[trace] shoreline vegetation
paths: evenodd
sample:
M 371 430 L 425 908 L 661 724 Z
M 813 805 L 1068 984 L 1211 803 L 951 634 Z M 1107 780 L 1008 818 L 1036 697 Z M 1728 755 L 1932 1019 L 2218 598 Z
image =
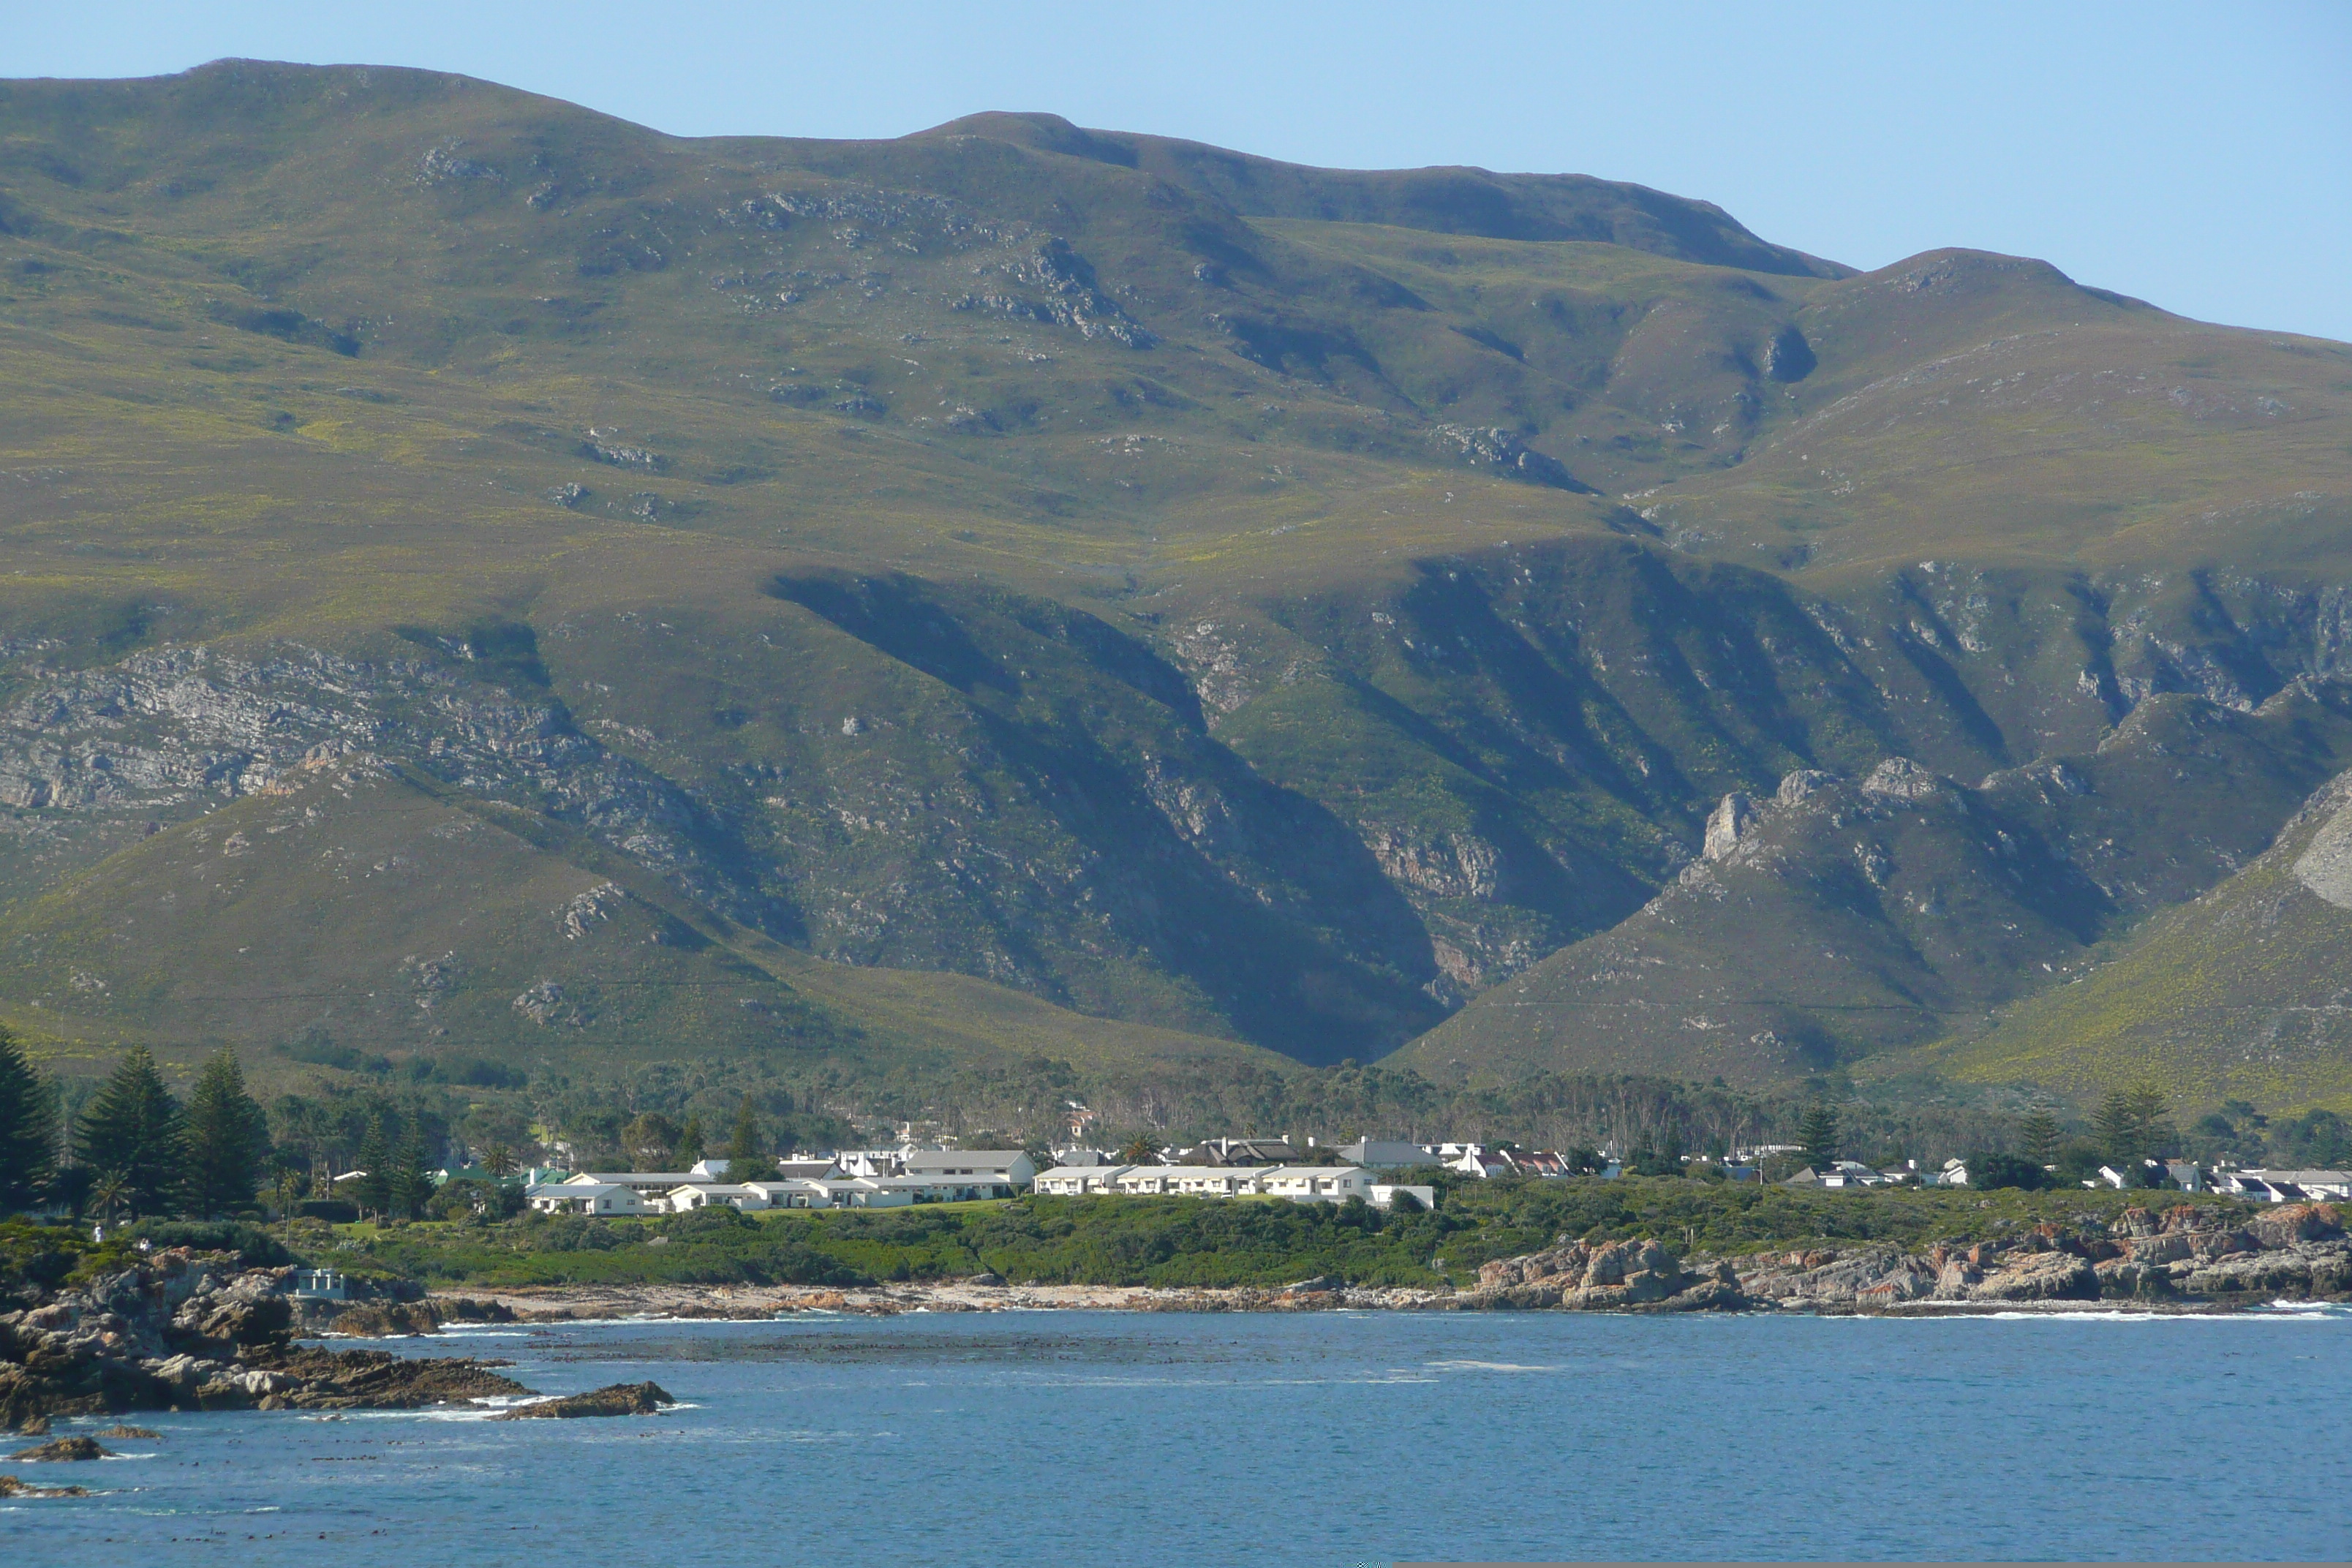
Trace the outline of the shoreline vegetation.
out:
M 386 1227 L 187 1223 L 133 1228 L 104 1242 L 68 1227 L 0 1223 L 0 1428 L 46 1434 L 49 1418 L 155 1410 L 404 1408 L 526 1394 L 492 1360 L 334 1349 L 320 1338 L 434 1335 L 448 1322 L 530 1323 L 632 1317 L 772 1319 L 785 1314 L 1074 1309 L 1164 1311 L 1398 1310 L 1775 1311 L 1897 1314 L 2129 1310 L 2167 1314 L 2352 1299 L 2352 1242 L 2336 1205 L 2306 1203 L 2262 1207 L 2210 1196 L 2154 1209 L 2121 1194 L 1824 1193 L 1633 1177 L 1500 1182 L 1455 1188 L 1423 1213 L 1261 1199 L 1045 1198 L 758 1218 L 726 1207 L 626 1222 L 559 1217 Z M 581 1414 L 628 1414 L 659 1392 L 611 1390 Z M 343 1273 L 334 1299 L 320 1299 L 309 1264 Z
M 349 1277 L 358 1300 L 332 1326 L 362 1335 L 429 1331 L 446 1320 L 546 1321 L 605 1316 L 760 1316 L 810 1310 L 860 1313 L 1034 1308 L 1232 1310 L 1331 1307 L 1433 1310 L 1574 1308 L 1940 1311 L 2067 1305 L 2175 1310 L 2352 1296 L 2352 1248 L 2340 1211 L 2328 1204 L 2263 1206 L 2214 1194 L 1943 1189 L 1840 1192 L 1623 1177 L 1453 1184 L 1422 1214 L 1259 1199 L 1042 1197 L 875 1212 L 746 1214 L 725 1208 L 614 1221 L 562 1216 L 341 1227 L 299 1221 L 256 1240 Z

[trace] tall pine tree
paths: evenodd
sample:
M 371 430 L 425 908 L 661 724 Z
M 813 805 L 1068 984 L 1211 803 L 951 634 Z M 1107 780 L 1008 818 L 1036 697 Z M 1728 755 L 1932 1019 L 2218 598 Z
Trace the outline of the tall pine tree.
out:
M 393 1187 L 393 1172 L 388 1136 L 381 1115 L 371 1121 L 361 1144 L 358 1167 L 360 1173 L 352 1184 L 352 1196 L 364 1217 L 371 1212 L 382 1218 L 390 1207 Z
M 421 1212 L 434 1191 L 428 1169 L 421 1126 L 417 1119 L 411 1117 L 408 1132 L 394 1163 L 389 1195 L 390 1211 L 404 1218 L 412 1218 Z
M 254 1204 L 257 1176 L 268 1150 L 267 1121 L 262 1107 L 247 1093 L 236 1052 L 225 1047 L 206 1063 L 195 1084 L 185 1116 L 188 1148 L 186 1197 L 191 1212 L 208 1217 L 246 1208 Z
M 0 1215 L 28 1207 L 41 1195 L 54 1173 L 57 1121 L 55 1100 L 50 1086 L 35 1072 L 17 1043 L 5 1027 L 0 1027 Z
M 1827 1170 L 1835 1160 L 1839 1146 L 1839 1118 L 1835 1109 L 1825 1103 L 1815 1103 L 1803 1113 L 1798 1131 L 1798 1143 L 1807 1165 L 1817 1171 Z
M 766 1149 L 751 1102 L 748 1097 L 741 1103 L 726 1152 L 728 1162 L 727 1181 L 737 1184 L 772 1179 L 775 1173 L 775 1162 Z
M 178 1201 L 185 1181 L 186 1142 L 181 1110 L 164 1084 L 151 1053 L 142 1046 L 132 1048 L 86 1108 L 76 1127 L 78 1159 L 95 1174 L 118 1173 L 123 1180 L 123 1203 L 134 1214 L 167 1213 Z
M 689 1114 L 681 1131 L 678 1142 L 673 1153 L 673 1168 L 679 1171 L 688 1170 L 705 1157 L 703 1135 L 698 1115 Z
M 2019 1125 L 2020 1145 L 2024 1157 L 2037 1167 L 2045 1167 L 2055 1162 L 2060 1138 L 2060 1128 L 2055 1120 L 2045 1111 L 2037 1110 L 2028 1114 Z

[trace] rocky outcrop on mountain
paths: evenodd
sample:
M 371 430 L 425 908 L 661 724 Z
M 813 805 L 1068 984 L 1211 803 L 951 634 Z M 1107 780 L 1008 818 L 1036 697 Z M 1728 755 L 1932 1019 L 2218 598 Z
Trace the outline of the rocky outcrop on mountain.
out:
M 474 795 L 545 809 L 581 826 L 686 890 L 760 924 L 762 901 L 730 891 L 731 848 L 712 846 L 713 818 L 687 791 L 579 731 L 560 701 L 525 697 L 455 673 L 466 664 L 517 658 L 530 663 L 526 632 L 511 649 L 489 634 L 439 640 L 456 668 L 427 658 L 357 660 L 289 643 L 258 657 L 239 657 L 200 645 L 163 647 L 104 667 L 39 676 L 0 713 L 0 805 L 86 816 L 181 816 L 214 802 L 277 791 L 307 771 L 410 766 Z
M 333 1352 L 291 1344 L 290 1268 L 242 1269 L 233 1258 L 168 1248 L 138 1265 L 16 1311 L 0 1314 L 0 1426 L 18 1427 L 49 1415 L 91 1415 L 144 1409 L 411 1408 L 464 1399 L 528 1393 L 522 1386 L 491 1369 L 498 1363 L 466 1358 L 397 1358 L 382 1352 Z
M 1429 430 L 1430 443 L 1471 466 L 1543 486 L 1580 493 L 1594 493 L 1591 487 L 1580 482 L 1559 460 L 1528 447 L 1517 435 L 1498 427 L 1480 427 L 1454 424 L 1441 424 Z

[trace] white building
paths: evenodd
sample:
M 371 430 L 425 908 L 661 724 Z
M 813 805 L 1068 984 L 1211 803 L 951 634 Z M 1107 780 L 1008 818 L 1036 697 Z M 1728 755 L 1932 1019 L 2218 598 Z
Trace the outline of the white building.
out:
M 558 1182 L 531 1184 L 525 1188 L 526 1204 L 539 1212 L 617 1215 L 664 1212 L 667 1196 L 679 1186 L 723 1182 L 729 1162 L 718 1159 L 700 1161 L 688 1172 L 656 1173 L 579 1173 Z
M 1040 1194 L 1053 1195 L 1086 1195 L 1117 1192 L 1118 1179 L 1139 1168 L 1129 1164 L 1081 1162 L 1066 1165 L 1058 1165 L 1036 1175 L 1032 1189 Z
M 899 1175 L 960 1183 L 966 1185 L 991 1184 L 1016 1189 L 1028 1188 L 1037 1173 L 1034 1163 L 1025 1152 L 1015 1150 L 908 1150 L 901 1152 Z
M 575 1177 L 559 1184 L 548 1184 L 526 1189 L 526 1205 L 535 1211 L 551 1214 L 575 1214 L 615 1217 L 662 1212 L 657 1205 L 667 1193 L 649 1195 L 630 1186 L 603 1182 L 588 1177 Z
M 2215 1184 L 2219 1190 L 2263 1201 L 2343 1200 L 2352 1197 L 2352 1172 L 2331 1170 L 2250 1169 L 2215 1173 Z
M 1052 1195 L 1151 1195 L 1210 1197 L 1275 1196 L 1299 1202 L 1344 1202 L 1352 1196 L 1385 1206 L 1395 1191 L 1412 1192 L 1426 1207 L 1433 1205 L 1433 1191 L 1426 1187 L 1376 1186 L 1370 1172 L 1354 1165 L 1229 1166 L 1225 1165 L 1139 1165 L 1135 1166 L 1053 1168 L 1035 1176 L 1034 1191 Z

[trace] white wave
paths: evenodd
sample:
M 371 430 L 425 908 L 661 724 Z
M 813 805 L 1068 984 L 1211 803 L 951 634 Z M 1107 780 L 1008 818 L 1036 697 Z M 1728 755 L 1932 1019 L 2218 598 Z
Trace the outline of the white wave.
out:
M 1526 1364 L 1462 1359 L 1433 1361 L 1423 1364 L 1430 1369 L 1445 1371 L 1478 1371 L 1513 1373 L 1548 1373 L 1567 1370 L 1559 1365 Z

